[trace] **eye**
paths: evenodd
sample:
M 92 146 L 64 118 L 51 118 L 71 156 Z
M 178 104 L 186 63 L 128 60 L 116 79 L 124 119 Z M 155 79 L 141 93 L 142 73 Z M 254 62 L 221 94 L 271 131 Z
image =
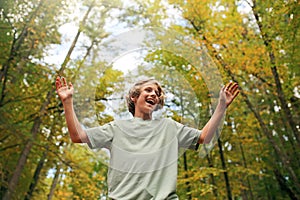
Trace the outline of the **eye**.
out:
M 152 88 L 145 88 L 145 91 L 150 92 L 152 91 Z
M 162 96 L 161 95 L 160 92 L 156 90 L 155 92 L 158 97 Z
M 145 87 L 143 90 L 148 93 L 150 93 L 154 92 L 157 97 L 160 97 L 161 95 L 161 90 L 157 89 L 159 88 L 148 86 L 150 87 Z

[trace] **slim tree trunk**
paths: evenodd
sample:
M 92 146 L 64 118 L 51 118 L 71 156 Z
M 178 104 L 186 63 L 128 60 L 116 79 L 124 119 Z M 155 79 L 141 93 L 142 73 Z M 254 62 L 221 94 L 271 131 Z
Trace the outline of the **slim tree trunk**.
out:
M 231 188 L 230 186 L 228 174 L 226 166 L 226 163 L 223 151 L 222 143 L 219 137 L 218 141 L 218 145 L 219 151 L 222 167 L 222 168 L 224 171 L 224 175 L 225 183 L 226 187 L 227 195 L 228 200 L 232 200 L 233 199 L 232 196 Z
M 243 161 L 243 165 L 246 169 L 248 168 L 246 158 L 245 156 L 243 147 L 241 143 L 239 143 L 240 148 L 242 156 Z M 252 200 L 254 199 L 252 191 L 252 187 L 248 176 L 247 178 L 247 185 L 249 189 L 250 199 Z M 247 192 L 245 191 L 243 192 L 247 194 Z M 248 200 L 248 195 L 246 195 L 247 197 Z
M 276 178 L 279 183 L 281 189 L 287 193 L 290 198 L 290 199 L 294 200 L 298 200 L 299 199 L 289 187 L 287 187 L 288 183 L 287 185 L 286 180 L 279 171 L 279 170 L 276 169 L 272 172 L 274 172 Z
M 71 56 L 72 53 L 78 40 L 80 35 L 82 32 L 82 26 L 84 26 L 88 18 L 88 16 L 92 9 L 95 1 L 93 1 L 90 6 L 89 6 L 87 11 L 84 16 L 80 24 L 79 28 L 68 52 L 61 66 L 61 67 L 58 72 L 59 75 L 62 75 L 66 67 L 66 66 L 70 60 Z
M 31 183 L 29 187 L 29 189 L 24 199 L 25 200 L 30 200 L 32 196 L 37 184 L 39 180 L 39 176 L 41 172 L 45 162 L 46 156 L 47 158 L 48 151 L 48 147 L 47 147 L 45 152 L 43 153 L 42 157 L 41 157 L 39 162 L 34 173 L 34 175 Z
M 183 103 L 184 102 L 182 97 L 184 96 L 181 93 L 179 96 L 180 101 L 179 99 L 181 110 L 181 121 L 179 122 L 184 123 L 184 120 L 183 122 L 185 115 L 184 109 L 185 111 Z M 188 173 L 187 157 L 186 152 L 184 152 L 183 155 L 183 160 L 185 175 L 186 180 L 188 177 L 187 171 Z M 187 199 L 190 200 L 192 199 L 191 190 L 190 182 L 188 181 L 185 182 L 186 187 Z
M 191 192 L 191 188 L 190 183 L 188 180 L 186 183 L 185 181 L 187 194 L 187 199 L 190 200 L 192 199 Z M 183 155 L 184 163 L 184 169 L 186 173 L 185 174 L 185 178 L 188 178 L 187 171 L 188 171 L 187 160 L 186 152 L 185 151 Z
M 59 165 L 58 165 L 56 169 L 56 172 L 52 182 L 49 194 L 47 196 L 47 200 L 51 200 L 54 194 L 56 186 L 58 182 L 60 173 L 60 169 L 61 169 Z
M 43 153 L 38 164 L 36 168 L 30 185 L 26 195 L 24 199 L 25 200 L 30 200 L 34 192 L 39 180 L 40 174 L 44 166 L 46 159 L 48 155 L 49 149 L 49 144 L 47 144 L 47 145 L 44 152 Z M 52 138 L 52 134 L 50 134 L 47 138 L 47 143 L 50 143 Z M 53 123 L 51 129 L 51 133 L 53 130 L 54 125 L 55 127 L 55 123 Z M 58 145 L 61 146 L 62 142 Z
M 213 174 L 211 173 L 210 175 L 211 183 L 213 186 L 213 193 L 216 199 L 218 199 L 218 195 L 217 190 L 215 179 Z M 209 155 L 206 149 L 207 154 L 206 156 L 208 163 L 209 167 L 212 168 L 213 168 L 213 164 L 212 160 Z M 206 150 L 205 146 L 204 147 Z
M 37 7 L 30 17 L 27 23 L 25 23 L 22 30 L 19 34 L 18 37 L 16 33 L 14 34 L 14 38 L 11 46 L 10 53 L 8 59 L 4 64 L 0 72 L 0 83 L 2 83 L 1 87 L 2 87 L 1 91 L 0 100 L 0 107 L 3 106 L 4 102 L 4 99 L 6 94 L 6 90 L 7 76 L 9 69 L 12 64 L 12 61 L 16 59 L 19 55 L 18 54 L 19 51 L 21 46 L 26 38 L 28 34 L 28 30 L 29 26 L 28 24 L 32 23 L 43 4 L 44 2 L 45 1 L 41 0 L 38 5 Z
M 27 141 L 19 159 L 19 160 L 12 176 L 10 180 L 9 179 L 8 187 L 6 191 L 2 200 L 10 200 L 16 188 L 19 181 L 19 179 L 26 163 L 28 156 L 33 145 L 33 141 L 35 141 L 37 134 L 39 131 L 41 123 L 42 122 L 41 117 L 46 111 L 46 106 L 48 106 L 50 102 L 50 100 L 53 94 L 53 92 L 48 92 L 46 99 L 46 100 L 41 107 L 39 112 L 40 114 L 34 121 L 34 123 L 32 129 L 31 128 L 32 137 L 28 140 Z

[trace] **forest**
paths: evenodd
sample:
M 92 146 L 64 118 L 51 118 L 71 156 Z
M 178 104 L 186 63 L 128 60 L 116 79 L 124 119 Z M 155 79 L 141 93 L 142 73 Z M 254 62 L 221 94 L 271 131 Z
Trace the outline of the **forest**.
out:
M 163 111 L 158 114 L 199 129 L 203 127 L 213 113 L 221 86 L 231 81 L 238 82 L 240 94 L 228 109 L 212 143 L 208 145 L 202 145 L 198 151 L 184 150 L 178 161 L 177 193 L 180 199 L 194 200 L 201 199 L 255 200 L 300 199 L 300 31 L 300 8 L 298 0 L 106 0 L 0 0 L 0 196 L 2 200 L 31 200 L 107 199 L 107 175 L 109 155 L 105 150 L 91 151 L 87 145 L 71 143 L 64 116 L 63 106 L 56 92 L 55 83 L 56 76 L 64 76 L 75 85 L 74 108 L 83 127 L 92 127 L 102 125 L 115 119 L 130 117 L 124 98 L 131 84 L 142 77 L 153 77 L 160 81 L 166 92 L 166 101 Z

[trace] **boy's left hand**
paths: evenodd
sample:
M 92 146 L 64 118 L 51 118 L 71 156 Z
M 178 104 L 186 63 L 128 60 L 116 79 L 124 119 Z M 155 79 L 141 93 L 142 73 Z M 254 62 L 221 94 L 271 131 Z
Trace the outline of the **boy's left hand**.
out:
M 219 99 L 220 103 L 224 103 L 226 105 L 226 109 L 228 107 L 237 96 L 239 93 L 238 87 L 239 87 L 237 83 L 233 82 L 230 82 L 230 83 L 226 85 L 221 89 L 220 94 L 220 95 Z

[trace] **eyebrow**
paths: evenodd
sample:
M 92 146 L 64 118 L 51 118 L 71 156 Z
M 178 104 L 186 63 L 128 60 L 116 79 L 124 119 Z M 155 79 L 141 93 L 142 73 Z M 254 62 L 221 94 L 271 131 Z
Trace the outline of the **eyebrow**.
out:
M 156 91 L 154 92 L 160 93 L 160 92 L 159 88 L 155 89 L 155 87 L 151 86 L 145 86 L 144 90 L 145 89 L 152 89 Z

